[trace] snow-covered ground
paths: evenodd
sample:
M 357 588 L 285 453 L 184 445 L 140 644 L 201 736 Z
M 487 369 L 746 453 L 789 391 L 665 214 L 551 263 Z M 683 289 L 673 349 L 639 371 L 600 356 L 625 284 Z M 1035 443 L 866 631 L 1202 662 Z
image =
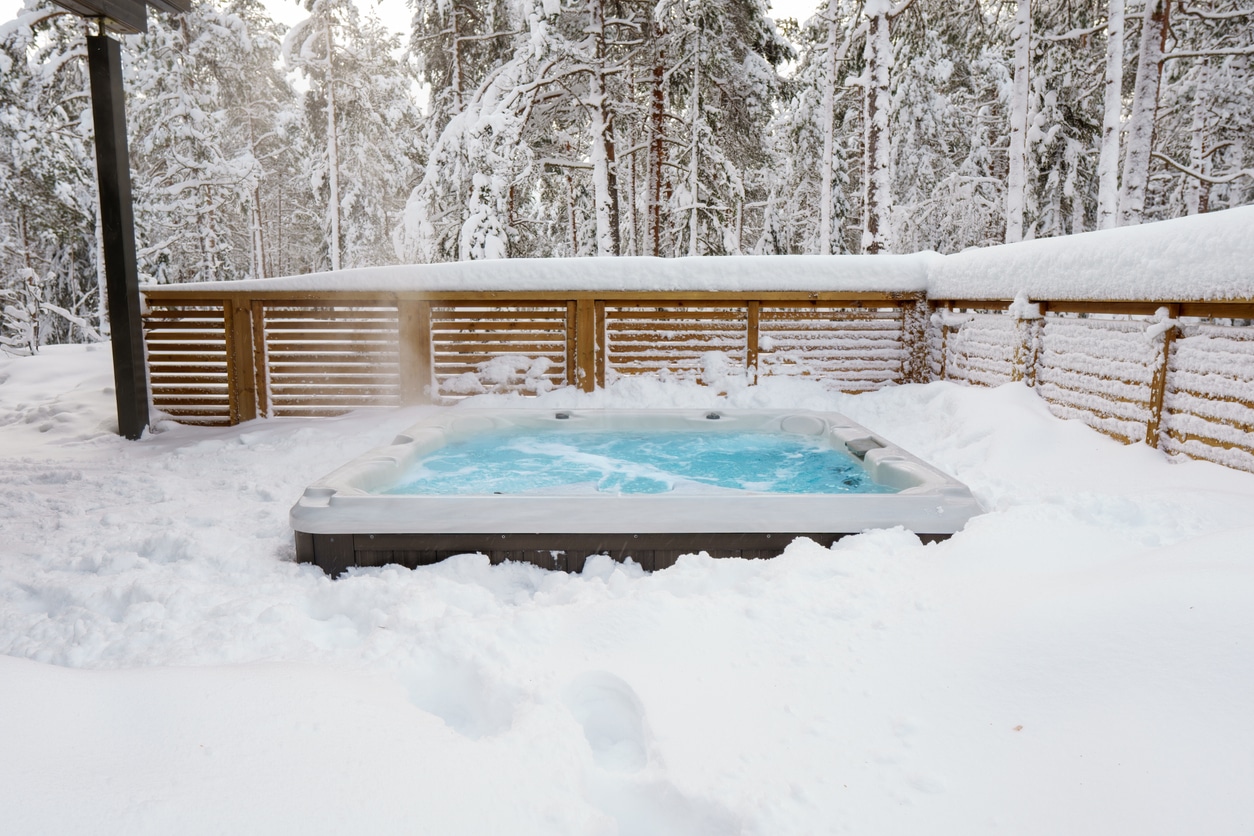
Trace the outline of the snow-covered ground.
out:
M 948 542 L 925 546 L 905 530 L 871 531 L 826 549 L 798 540 L 774 561 L 711 560 L 696 554 L 653 576 L 600 559 L 576 577 L 466 555 L 429 568 L 360 570 L 336 583 L 293 559 L 286 512 L 305 484 L 413 422 L 417 410 L 362 412 L 334 420 L 265 420 L 226 430 L 164 426 L 137 444 L 113 436 L 108 347 L 51 347 L 38 357 L 0 361 L 0 832 L 17 833 L 813 834 L 1254 834 L 1254 476 L 1117 444 L 1078 423 L 1059 421 L 1022 385 L 987 390 L 937 383 L 850 397 L 789 378 L 720 395 L 688 383 L 627 380 L 602 393 L 549 392 L 545 405 L 805 407 L 843 411 L 968 483 L 989 511 Z M 474 405 L 517 404 L 511 397 L 480 396 Z

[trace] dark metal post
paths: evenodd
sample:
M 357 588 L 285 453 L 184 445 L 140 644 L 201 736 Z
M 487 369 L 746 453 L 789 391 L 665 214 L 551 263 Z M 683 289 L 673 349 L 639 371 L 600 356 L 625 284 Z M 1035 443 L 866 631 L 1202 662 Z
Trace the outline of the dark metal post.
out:
M 136 260 L 131 187 L 120 52 L 120 44 L 106 35 L 86 36 L 93 109 L 108 308 L 111 332 L 119 432 L 128 439 L 138 439 L 149 423 L 149 396 L 141 322 Z

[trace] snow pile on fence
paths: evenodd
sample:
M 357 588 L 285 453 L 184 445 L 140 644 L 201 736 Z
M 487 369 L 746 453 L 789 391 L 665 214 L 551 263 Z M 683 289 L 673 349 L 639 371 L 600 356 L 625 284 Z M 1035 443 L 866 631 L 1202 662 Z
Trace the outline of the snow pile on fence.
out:
M 1254 299 L 1254 205 L 1161 222 L 966 251 L 945 256 L 930 252 L 907 255 L 775 256 L 740 256 L 663 259 L 648 257 L 589 259 L 515 259 L 363 268 L 269 279 L 195 284 L 187 287 L 205 291 L 429 291 L 433 292 L 520 291 L 840 291 L 925 292 L 934 299 L 1012 299 L 1023 293 L 1032 299 L 1175 300 Z
M 202 283 L 191 286 L 201 290 L 275 291 L 369 291 L 392 292 L 415 291 L 445 292 L 512 291 L 803 291 L 851 291 L 920 292 L 926 290 L 928 266 L 941 256 L 933 252 L 909 255 L 851 256 L 744 256 L 677 258 L 632 257 L 590 259 L 506 259 L 362 268 L 271 279 Z
M 1041 300 L 1221 300 L 1254 298 L 1254 205 L 1155 223 L 964 251 L 929 261 L 928 294 L 935 299 L 1012 299 L 1021 294 Z

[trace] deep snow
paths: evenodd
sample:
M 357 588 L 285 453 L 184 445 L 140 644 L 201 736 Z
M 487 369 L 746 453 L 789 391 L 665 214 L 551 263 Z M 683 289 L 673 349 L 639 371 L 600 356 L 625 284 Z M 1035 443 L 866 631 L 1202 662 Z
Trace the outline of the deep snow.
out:
M 414 422 L 419 409 L 360 412 L 334 420 L 274 419 L 221 430 L 165 425 L 137 444 L 112 436 L 109 354 L 103 347 L 51 347 L 38 357 L 0 360 L 0 829 L 15 833 L 469 833 L 1250 834 L 1254 819 L 1254 476 L 1116 443 L 1077 423 L 1058 420 L 1021 384 L 991 390 L 936 383 L 848 397 L 793 378 L 719 394 L 691 384 L 628 379 L 601 393 L 550 392 L 535 402 L 550 406 L 706 406 L 821 409 L 844 412 L 968 483 L 989 511 L 948 542 L 925 546 L 904 530 L 866 532 L 827 549 L 799 540 L 773 561 L 711 560 L 696 554 L 653 576 L 600 559 L 576 577 L 466 555 L 429 568 L 360 570 L 336 583 L 293 559 L 286 512 L 306 483 Z M 480 396 L 467 405 L 520 405 L 512 396 Z

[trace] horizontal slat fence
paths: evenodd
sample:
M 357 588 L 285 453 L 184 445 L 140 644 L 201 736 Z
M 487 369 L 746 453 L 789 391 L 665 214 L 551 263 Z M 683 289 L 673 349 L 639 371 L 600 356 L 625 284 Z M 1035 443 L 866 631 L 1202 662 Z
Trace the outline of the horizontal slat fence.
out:
M 181 421 L 224 425 L 263 416 L 322 416 L 369 406 L 452 400 L 483 392 L 536 393 L 567 384 L 590 390 L 622 375 L 672 375 L 701 380 L 714 352 L 720 374 L 738 368 L 747 379 L 780 374 L 807 374 L 847 391 L 863 391 L 923 377 L 910 347 L 920 339 L 925 303 L 920 294 L 871 292 L 829 293 L 548 293 L 499 291 L 475 293 L 227 292 L 214 296 L 191 285 L 147 290 L 145 323 L 155 406 Z M 178 351 L 161 348 L 175 340 Z
M 703 381 L 713 358 L 720 374 L 739 369 L 750 382 L 773 376 L 804 375 L 854 393 L 897 383 L 942 379 L 987 386 L 1021 380 L 1034 387 L 1058 416 L 1078 419 L 1124 442 L 1144 441 L 1167 451 L 1254 471 L 1254 302 L 1050 300 L 930 300 L 911 293 L 700 292 L 618 293 L 571 292 L 381 293 L 338 291 L 287 293 L 278 291 L 209 293 L 183 286 L 147 290 L 144 322 L 154 407 L 182 422 L 225 425 L 266 415 L 332 415 L 360 407 L 448 401 L 481 392 L 537 393 L 564 384 L 591 390 L 625 374 L 668 375 Z
M 1044 301 L 1025 306 L 1004 300 L 945 300 L 931 319 L 928 340 L 934 377 L 987 386 L 1021 379 L 1032 385 L 1056 416 L 1078 420 L 1125 443 L 1142 441 L 1167 451 L 1254 472 L 1254 325 L 1254 304 L 1247 302 L 1154 302 Z
M 196 424 L 229 424 L 233 422 L 229 381 L 227 341 L 227 309 L 222 305 L 181 304 L 172 302 L 151 303 L 144 319 L 148 366 L 153 407 L 185 423 Z

